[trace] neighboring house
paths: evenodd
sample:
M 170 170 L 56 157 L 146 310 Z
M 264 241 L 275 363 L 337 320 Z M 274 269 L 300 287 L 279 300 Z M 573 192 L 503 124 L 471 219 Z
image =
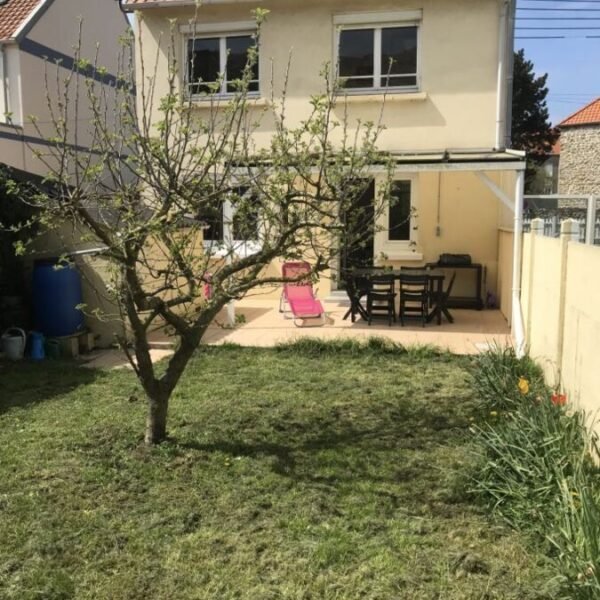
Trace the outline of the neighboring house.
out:
M 600 98 L 598 98 L 563 121 L 559 125 L 561 132 L 561 154 L 559 174 L 559 193 L 573 195 L 600 195 Z
M 551 195 L 558 193 L 559 171 L 561 147 L 559 139 L 554 145 L 550 153 L 544 158 L 543 162 L 536 167 L 535 175 L 532 181 L 528 183 L 527 192 L 529 194 Z
M 75 51 L 78 44 L 80 24 L 82 57 L 93 60 L 98 51 L 99 64 L 107 68 L 108 74 L 103 80 L 109 85 L 115 81 L 118 61 L 118 39 L 129 25 L 115 0 L 0 0 L 0 162 L 25 173 L 43 175 L 47 169 L 34 156 L 34 150 L 43 152 L 46 146 L 42 138 L 52 136 L 52 127 L 46 92 L 46 73 L 49 77 L 50 87 L 54 89 L 57 77 L 55 65 L 60 65 L 58 75 L 61 81 L 73 67 Z M 85 149 L 85 126 L 89 113 L 82 104 L 79 119 L 80 132 L 79 143 Z M 42 133 L 41 137 L 29 121 L 30 116 L 36 117 Z M 74 121 L 68 125 L 73 129 Z
M 99 65 L 105 67 L 108 73 L 98 80 L 107 85 L 115 85 L 118 62 L 118 40 L 129 25 L 115 0 L 0 0 L 0 167 L 10 167 L 10 177 L 41 186 L 48 169 L 35 154 L 48 152 L 50 142 L 44 141 L 55 135 L 49 108 L 46 80 L 50 89 L 50 102 L 56 108 L 59 96 L 56 92 L 57 82 L 62 82 L 72 71 L 81 30 L 81 56 L 93 61 L 98 55 Z M 22 261 L 16 260 L 10 234 L 0 232 L 0 331 L 9 326 L 19 325 L 27 329 L 31 325 L 27 311 L 28 272 Z M 76 120 L 72 109 L 67 125 L 72 134 L 78 125 L 77 146 L 87 153 L 90 144 L 87 127 L 90 116 L 85 100 L 81 100 Z M 38 248 L 43 252 L 61 254 L 65 249 L 62 241 L 47 238 L 39 240 Z M 2 215 L 6 218 L 25 218 L 18 212 L 5 209 Z M 6 207 L 9 200 L 4 197 L 0 185 L 0 202 Z M 37 118 L 39 131 L 31 124 L 30 117 Z
M 176 20 L 177 47 L 181 49 L 181 64 L 191 65 L 180 83 L 182 93 L 191 94 L 198 112 L 207 111 L 203 82 L 216 81 L 227 65 L 227 55 L 244 54 L 255 28 L 250 11 L 256 4 L 271 11 L 261 31 L 259 59 L 253 93 L 259 104 L 269 101 L 272 63 L 275 93 L 280 93 L 290 53 L 292 57 L 287 97 L 289 122 L 299 122 L 310 108 L 310 96 L 324 90 L 320 72 L 325 63 L 333 64 L 346 82 L 346 93 L 340 97 L 339 118 L 347 111 L 350 122 L 377 120 L 387 90 L 380 148 L 394 154 L 397 203 L 381 217 L 380 229 L 366 246 L 361 260 L 372 262 L 382 255 L 393 265 L 436 261 L 441 253 L 467 253 L 486 267 L 486 290 L 502 298 L 506 316 L 511 316 L 510 266 L 499 265 L 499 230 L 513 224 L 515 204 L 518 209 L 522 202 L 524 155 L 510 150 L 510 90 L 515 0 L 402 0 L 391 3 L 385 0 L 266 0 L 252 4 L 244 0 L 217 0 L 199 5 L 197 24 L 189 24 L 197 6 L 193 0 L 129 0 L 124 3 L 126 9 L 143 13 L 138 29 L 145 53 L 136 59 L 152 67 L 158 50 L 160 63 L 156 72 L 163 72 L 167 59 L 164 45 L 172 19 Z M 266 143 L 271 133 L 266 124 L 255 137 L 258 144 Z M 167 93 L 167 79 L 157 81 L 156 95 Z M 321 294 L 331 280 L 331 293 L 335 292 L 336 276 L 322 283 Z M 382 180 L 374 166 L 372 193 Z M 332 265 L 332 273 L 347 265 L 341 255 L 339 264 Z M 400 224 L 413 208 L 413 216 L 408 227 Z M 229 91 L 225 80 L 219 95 L 226 99 Z M 207 235 L 221 235 L 222 228 L 212 227 Z M 515 252 L 519 252 L 520 236 L 516 236 Z M 384 66 L 394 59 L 390 72 Z

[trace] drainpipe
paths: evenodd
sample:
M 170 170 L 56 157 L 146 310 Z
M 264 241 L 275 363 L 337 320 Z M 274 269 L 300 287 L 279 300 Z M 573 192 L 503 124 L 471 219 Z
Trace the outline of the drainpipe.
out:
M 495 148 L 500 149 L 504 147 L 507 107 L 506 108 L 507 94 L 507 68 L 508 22 L 509 0 L 505 0 L 501 7 L 499 29 L 498 63 L 497 82 L 496 130 L 495 143 Z
M 10 113 L 8 90 L 8 86 L 6 80 L 8 71 L 7 68 L 7 63 L 5 47 L 3 44 L 0 44 L 0 90 L 3 96 L 3 104 L 4 108 L 3 113 Z M 0 122 L 4 122 L 6 118 L 4 114 L 0 114 Z
M 525 171 L 518 171 L 516 175 L 515 196 L 514 233 L 513 258 L 512 314 L 512 329 L 517 356 L 520 358 L 524 356 L 526 349 L 526 342 L 522 308 L 521 301 L 521 281 L 523 245 L 523 220 L 524 198 Z
M 517 0 L 509 0 L 507 29 L 508 28 L 507 38 L 506 59 L 506 79 L 505 98 L 506 106 L 505 115 L 506 121 L 504 129 L 505 138 L 504 143 L 505 148 L 512 148 L 512 126 L 513 104 L 514 70 L 514 54 L 516 14 Z

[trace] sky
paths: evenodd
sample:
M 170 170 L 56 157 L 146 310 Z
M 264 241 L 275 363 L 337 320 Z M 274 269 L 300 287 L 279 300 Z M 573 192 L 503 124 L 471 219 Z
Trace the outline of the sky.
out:
M 524 48 L 526 57 L 534 63 L 537 74 L 548 73 L 548 105 L 552 122 L 556 124 L 593 100 L 600 97 L 600 0 L 518 0 L 517 23 L 516 38 L 563 36 L 567 39 L 515 39 L 515 49 Z M 544 29 L 520 29 L 524 27 L 542 28 Z M 568 30 L 564 27 L 581 28 Z M 597 36 L 594 40 L 586 36 Z

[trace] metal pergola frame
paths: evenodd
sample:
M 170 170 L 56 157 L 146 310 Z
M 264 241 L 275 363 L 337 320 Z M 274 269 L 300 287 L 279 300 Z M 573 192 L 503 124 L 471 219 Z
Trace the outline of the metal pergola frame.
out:
M 511 327 L 517 354 L 523 357 L 526 347 L 524 323 L 521 302 L 521 284 L 523 241 L 523 222 L 526 155 L 523 151 L 508 150 L 448 150 L 440 152 L 414 152 L 392 153 L 399 170 L 406 173 L 433 172 L 473 172 L 480 180 L 514 215 L 514 222 L 512 294 L 512 318 Z M 515 172 L 514 198 L 512 198 L 486 174 L 492 172 Z M 385 171 L 376 166 L 376 170 Z

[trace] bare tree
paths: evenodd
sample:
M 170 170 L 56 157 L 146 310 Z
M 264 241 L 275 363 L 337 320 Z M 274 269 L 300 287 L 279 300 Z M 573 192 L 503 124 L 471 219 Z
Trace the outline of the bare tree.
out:
M 53 118 L 52 149 L 38 157 L 44 162 L 60 199 L 37 204 L 44 224 L 76 223 L 88 237 L 106 248 L 105 255 L 111 266 L 109 286 L 127 332 L 118 339 L 144 389 L 149 407 L 145 439 L 148 444 L 160 443 L 166 436 L 169 399 L 211 322 L 228 303 L 262 287 L 284 282 L 281 275 L 268 268 L 275 259 L 308 259 L 315 279 L 332 265 L 343 246 L 361 244 L 391 187 L 391 159 L 376 149 L 381 123 L 349 123 L 339 85 L 328 66 L 323 69 L 323 92 L 312 97 L 306 119 L 290 125 L 286 111 L 287 81 L 279 95 L 272 91 L 265 106 L 256 107 L 252 92 L 260 40 L 258 34 L 240 78 L 228 83 L 228 98 L 218 93 L 224 82 L 208 83 L 191 79 L 193 64 L 179 65 L 174 34 L 171 30 L 167 53 L 167 92 L 158 99 L 157 63 L 151 66 L 138 61 L 138 79 L 132 57 L 134 48 L 140 58 L 144 55 L 143 41 L 130 33 L 124 43 L 122 70 L 115 86 L 102 85 L 102 68 L 94 61 L 76 60 L 76 68 L 64 79 L 48 77 L 49 102 Z M 179 341 L 165 368 L 155 369 L 150 356 L 149 333 L 158 326 L 168 326 Z M 358 202 L 375 164 L 387 176 L 367 217 Z M 93 118 L 85 134 L 91 142 L 91 152 L 79 148 L 84 132 L 70 128 L 71 118 L 85 99 Z M 268 143 L 259 145 L 255 134 L 267 117 L 273 126 Z M 256 11 L 258 32 L 266 12 Z M 204 292 L 207 283 L 213 288 L 209 298 Z M 205 103 L 202 111 L 195 110 L 195 102 Z

